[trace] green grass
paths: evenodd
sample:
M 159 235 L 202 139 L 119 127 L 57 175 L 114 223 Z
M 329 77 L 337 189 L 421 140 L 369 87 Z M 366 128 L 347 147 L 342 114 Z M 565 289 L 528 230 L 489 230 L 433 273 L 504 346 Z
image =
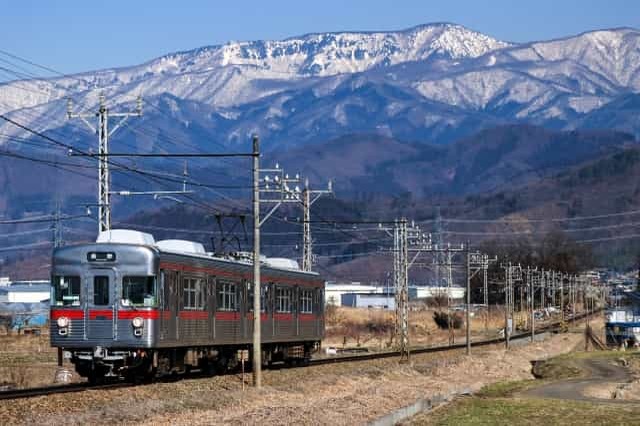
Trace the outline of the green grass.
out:
M 640 424 L 640 406 L 605 404 L 596 404 L 585 402 L 537 399 L 512 399 L 498 398 L 494 399 L 472 398 L 467 398 L 454 403 L 447 407 L 437 410 L 431 415 L 424 414 L 412 419 L 411 424 L 418 425 L 562 425 L 623 425 Z
M 523 391 L 542 384 L 547 383 L 540 380 L 521 380 L 523 381 L 500 382 L 486 386 L 475 395 L 480 398 L 502 398 L 511 396 L 515 393 Z
M 593 403 L 589 402 L 547 399 L 528 398 L 520 395 L 524 391 L 553 381 L 585 376 L 580 361 L 589 358 L 607 359 L 613 362 L 623 357 L 629 361 L 638 361 L 638 355 L 629 352 L 605 351 L 603 352 L 576 352 L 555 357 L 537 365 L 535 374 L 542 379 L 505 382 L 501 382 L 486 386 L 474 396 L 460 399 L 449 405 L 440 408 L 430 413 L 425 413 L 412 418 L 408 423 L 418 425 L 555 425 L 623 425 L 640 424 L 640 404 Z

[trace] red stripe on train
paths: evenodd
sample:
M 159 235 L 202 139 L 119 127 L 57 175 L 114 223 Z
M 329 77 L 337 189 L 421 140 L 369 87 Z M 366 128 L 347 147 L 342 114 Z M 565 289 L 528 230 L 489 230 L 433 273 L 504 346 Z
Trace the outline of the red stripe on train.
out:
M 240 313 L 238 312 L 228 312 L 223 311 L 219 312 L 216 312 L 215 316 L 216 320 L 228 320 L 232 321 L 241 319 L 240 318 Z
M 73 320 L 82 319 L 84 318 L 84 313 L 82 310 L 60 309 L 52 309 L 50 313 L 51 320 L 56 320 L 61 317 L 66 317 Z
M 315 314 L 299 314 L 298 319 L 299 317 L 299 321 L 306 322 L 311 321 L 315 321 L 317 318 Z
M 179 317 L 180 319 L 197 320 L 208 319 L 208 312 L 206 311 L 180 311 L 179 313 Z
M 144 310 L 134 311 L 126 310 L 122 310 L 118 312 L 118 319 L 132 319 L 136 317 L 140 317 L 140 318 L 152 320 L 156 320 L 160 318 L 160 311 L 156 310 L 149 310 L 151 311 Z
M 278 321 L 291 321 L 293 318 L 293 314 L 289 313 L 274 313 L 273 316 L 274 319 Z

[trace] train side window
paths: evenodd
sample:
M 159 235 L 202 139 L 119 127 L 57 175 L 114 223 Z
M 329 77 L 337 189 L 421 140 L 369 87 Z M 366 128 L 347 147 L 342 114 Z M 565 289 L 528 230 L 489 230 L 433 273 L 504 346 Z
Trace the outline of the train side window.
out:
M 223 311 L 235 311 L 238 309 L 237 302 L 237 287 L 236 283 L 229 282 L 223 281 L 219 281 L 217 284 L 218 289 L 217 296 L 217 304 L 218 310 Z
M 51 301 L 53 306 L 80 306 L 80 301 L 81 282 L 79 276 L 54 276 L 53 280 Z
M 186 310 L 203 310 L 205 305 L 205 287 L 203 284 L 203 280 L 199 278 L 183 278 L 183 308 Z
M 292 289 L 288 287 L 282 287 L 276 286 L 276 311 L 279 313 L 291 313 L 292 302 L 291 298 L 292 294 Z
M 94 276 L 93 285 L 93 304 L 96 306 L 102 306 L 109 305 L 109 276 Z
M 302 289 L 300 295 L 301 293 L 300 300 L 300 313 L 313 313 L 313 291 L 308 289 Z

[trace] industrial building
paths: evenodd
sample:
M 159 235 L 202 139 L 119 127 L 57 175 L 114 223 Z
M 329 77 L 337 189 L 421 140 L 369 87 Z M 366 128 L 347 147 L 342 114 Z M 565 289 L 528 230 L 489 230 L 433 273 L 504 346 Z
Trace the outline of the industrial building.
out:
M 420 299 L 426 299 L 440 297 L 446 297 L 452 299 L 464 299 L 466 289 L 464 287 L 454 286 L 449 287 L 443 286 L 409 286 L 409 300 Z
M 50 296 L 50 282 L 45 280 L 38 280 L 36 281 L 19 281 L 13 282 L 9 285 L 2 288 L 7 290 L 7 302 L 12 303 L 38 303 L 49 300 Z
M 395 308 L 395 297 L 393 294 L 367 293 L 346 293 L 341 296 L 341 302 L 342 306 L 361 308 L 375 309 L 394 310 Z
M 384 287 L 379 287 L 367 285 L 363 285 L 358 282 L 344 283 L 327 282 L 325 285 L 325 305 L 331 305 L 338 306 L 342 305 L 342 296 L 346 294 L 380 294 L 384 292 Z

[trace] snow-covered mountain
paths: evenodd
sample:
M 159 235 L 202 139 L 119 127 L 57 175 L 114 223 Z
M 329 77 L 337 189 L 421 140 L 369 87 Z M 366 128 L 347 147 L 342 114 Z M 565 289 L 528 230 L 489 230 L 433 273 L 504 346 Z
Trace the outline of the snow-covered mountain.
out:
M 608 121 L 639 133 L 638 124 L 628 122 L 633 115 L 627 112 L 620 118 L 611 118 L 620 99 L 640 91 L 640 31 L 628 28 L 594 31 L 563 39 L 520 44 L 508 43 L 454 24 L 441 23 L 420 26 L 399 32 L 355 32 L 310 34 L 278 41 L 231 42 L 227 44 L 170 54 L 137 66 L 85 73 L 47 80 L 16 81 L 0 86 L 0 112 L 39 130 L 65 127 L 66 97 L 71 97 L 78 106 L 95 106 L 99 92 L 105 93 L 111 105 L 126 105 L 141 94 L 147 104 L 141 128 L 162 129 L 165 137 L 200 145 L 209 142 L 225 146 L 246 143 L 250 134 L 258 131 L 267 147 L 296 145 L 334 138 L 346 133 L 375 132 L 402 139 L 447 142 L 483 128 L 502 123 L 523 122 L 564 129 L 592 126 L 588 117 L 601 117 L 600 108 L 606 109 Z M 122 137 L 146 150 L 161 149 L 151 132 L 127 132 Z M 7 124 L 0 126 L 1 132 L 15 132 Z

